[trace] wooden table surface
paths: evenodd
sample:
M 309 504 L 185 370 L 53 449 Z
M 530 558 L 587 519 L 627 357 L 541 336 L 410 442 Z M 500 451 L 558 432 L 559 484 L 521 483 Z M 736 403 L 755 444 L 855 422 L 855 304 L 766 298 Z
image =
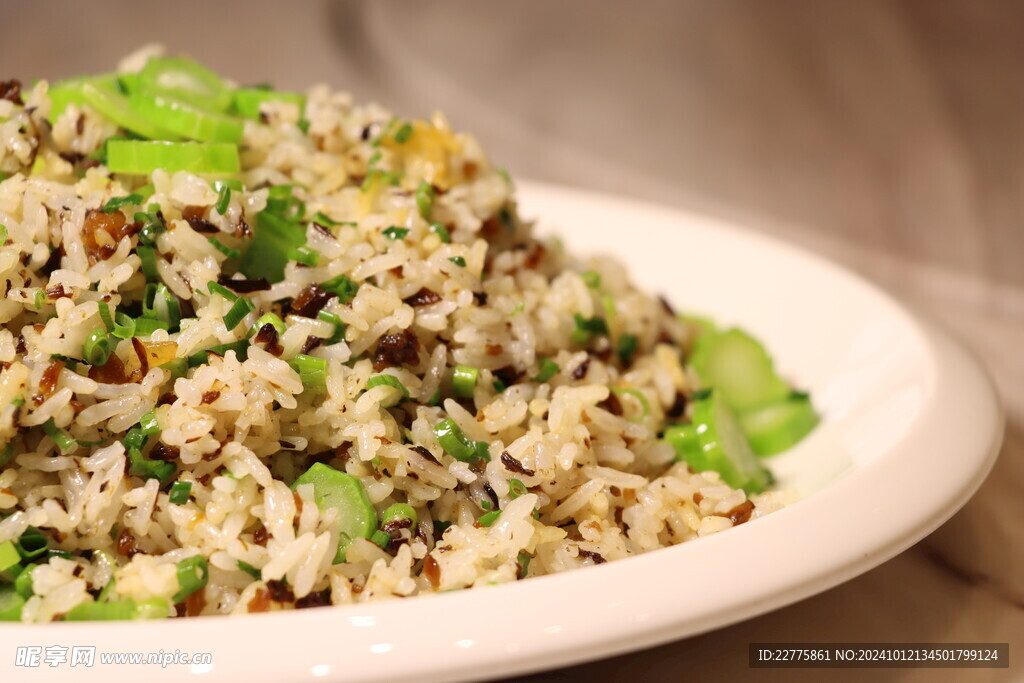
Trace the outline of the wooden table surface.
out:
M 718 215 L 819 251 L 865 275 L 950 331 L 981 358 L 997 383 L 1007 414 L 1006 442 L 993 474 L 963 510 L 926 540 L 878 568 L 823 594 L 755 619 L 691 639 L 618 658 L 536 675 L 535 680 L 736 680 L 822 680 L 819 670 L 748 670 L 745 650 L 752 641 L 1010 641 L 1010 670 L 829 670 L 827 680 L 995 680 L 1024 680 L 1024 418 L 1024 85 L 1024 4 L 1007 2 L 655 1 L 629 6 L 611 2 L 430 3 L 280 2 L 213 3 L 178 0 L 173 8 L 129 2 L 7 2 L 0 6 L 2 77 L 60 76 L 109 69 L 125 51 L 151 40 L 192 54 L 241 82 L 267 81 L 295 89 L 323 81 L 412 114 L 444 109 L 458 128 L 475 132 L 495 159 L 518 175 L 632 195 Z M 950 429 L 956 429 L 957 396 L 949 396 Z

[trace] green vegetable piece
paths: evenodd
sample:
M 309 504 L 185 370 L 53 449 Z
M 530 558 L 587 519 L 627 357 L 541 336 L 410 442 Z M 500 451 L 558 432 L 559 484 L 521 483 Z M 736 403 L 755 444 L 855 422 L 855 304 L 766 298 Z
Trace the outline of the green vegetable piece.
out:
M 409 140 L 414 131 L 412 124 L 406 121 L 398 130 L 393 137 L 396 143 L 403 144 Z
M 49 84 L 48 94 L 51 104 L 50 112 L 47 118 L 51 123 L 55 123 L 68 106 L 73 104 L 80 108 L 86 101 L 81 87 L 85 82 L 90 81 L 101 83 L 106 90 L 120 91 L 120 83 L 116 74 L 106 74 L 90 77 L 82 77 L 63 80 Z
M 464 258 L 465 257 L 459 256 L 455 256 L 457 257 L 452 257 L 447 260 L 458 266 L 462 267 L 466 267 L 467 263 Z
M 599 317 L 584 318 L 580 313 L 574 314 L 575 329 L 571 334 L 571 339 L 574 343 L 583 344 L 588 343 L 595 335 L 607 335 L 609 331 L 605 320 Z
M 38 565 L 34 564 L 28 564 L 16 577 L 14 583 L 14 588 L 16 592 L 26 600 L 33 595 L 32 570 Z
M 797 444 L 818 425 L 820 419 L 808 396 L 796 393 L 783 401 L 756 408 L 739 417 L 741 427 L 755 453 L 764 456 L 777 454 Z
M 88 365 L 99 366 L 105 365 L 112 352 L 110 341 L 104 328 L 96 328 L 87 335 L 83 347 L 83 359 Z
M 0 622 L 17 622 L 21 620 L 22 610 L 27 600 L 18 593 L 13 585 L 8 584 L 6 585 L 0 585 Z
M 217 345 L 196 353 L 189 356 L 187 361 L 188 367 L 192 368 L 197 367 L 206 363 L 210 354 L 214 354 L 222 357 L 226 355 L 228 351 L 234 351 L 238 359 L 244 361 L 247 357 L 247 352 L 249 345 L 248 340 L 240 340 L 240 341 Z
M 466 462 L 478 459 L 489 459 L 486 442 L 474 442 L 468 439 L 460 427 L 451 418 L 446 418 L 433 427 L 433 431 L 439 443 L 445 451 L 458 460 Z
M 166 600 L 162 598 L 151 598 L 137 603 L 134 619 L 161 619 L 168 618 L 169 614 L 169 606 Z
M 724 482 L 735 488 L 742 488 L 749 493 L 760 493 L 772 482 L 772 475 L 760 462 L 749 446 L 734 415 L 727 404 L 722 393 L 716 390 L 706 397 L 693 402 L 693 417 L 692 424 L 695 430 L 698 448 L 694 450 L 691 436 L 685 432 L 673 433 L 668 439 L 676 448 L 678 460 L 683 460 L 697 472 L 713 470 L 720 474 Z
M 304 389 L 319 392 L 326 391 L 326 379 L 328 372 L 328 359 L 310 356 L 303 354 L 298 354 L 287 362 L 300 376 Z
M 545 358 L 540 361 L 540 367 L 538 373 L 534 378 L 534 381 L 541 383 L 547 382 L 560 372 L 560 366 L 552 360 Z
M 233 101 L 233 94 L 217 74 L 193 60 L 177 57 L 154 57 L 149 59 L 138 75 L 138 86 L 135 90 L 146 90 L 172 96 L 200 107 L 220 112 L 226 111 Z
M 279 335 L 284 334 L 287 328 L 285 324 L 277 314 L 273 313 L 266 313 L 259 318 L 251 330 L 252 335 L 256 333 L 267 324 L 271 324 Z
M 479 369 L 475 367 L 462 365 L 457 365 L 453 370 L 452 387 L 456 396 L 464 398 L 472 398 L 479 374 Z
M 241 252 L 237 249 L 226 246 L 218 239 L 214 237 L 209 237 L 208 240 L 211 245 L 228 258 L 238 258 Z M 140 255 L 141 257 L 141 250 Z
M 442 224 L 438 222 L 432 222 L 429 227 L 429 231 L 438 235 L 442 243 L 451 243 L 451 238 L 448 229 Z
M 131 110 L 139 116 L 182 137 L 203 142 L 239 143 L 243 137 L 244 125 L 240 119 L 198 106 L 186 100 L 163 94 L 141 90 L 132 94 L 129 100 Z
M 169 331 L 176 331 L 180 322 L 180 305 L 176 296 L 172 294 L 168 287 L 162 283 L 148 283 L 145 289 L 142 304 L 142 317 L 166 323 Z
M 601 278 L 600 274 L 594 271 L 584 271 L 581 276 L 585 284 L 592 289 L 599 289 L 601 285 Z
M 6 572 L 13 567 L 20 564 L 22 558 L 18 550 L 13 541 L 10 540 L 0 543 L 0 573 Z
M 635 354 L 637 350 L 639 339 L 631 334 L 624 334 L 620 336 L 617 346 L 617 355 L 622 363 L 628 365 Z
M 256 308 L 255 304 L 251 301 L 243 297 L 239 297 L 234 302 L 228 312 L 224 315 L 223 320 L 226 328 L 230 331 L 234 329 L 246 316 Z
M 65 621 L 86 621 L 131 620 L 136 618 L 137 606 L 134 601 L 127 599 L 118 601 L 106 602 L 86 602 L 73 607 L 65 616 Z
M 531 559 L 531 556 L 524 552 L 520 552 L 517 557 L 517 563 L 519 567 L 519 579 L 522 579 L 526 577 L 528 573 Z
M 107 201 L 101 209 L 103 213 L 111 213 L 126 206 L 137 206 L 144 200 L 141 194 L 134 193 L 124 196 L 114 197 Z
M 29 562 L 46 554 L 49 546 L 49 540 L 35 527 L 30 526 L 26 529 L 15 543 L 15 546 L 21 556 L 23 561 Z
M 200 174 L 231 174 L 239 172 L 240 168 L 237 145 L 228 143 L 176 142 L 128 140 L 110 140 L 107 145 L 107 167 L 112 173 L 149 174 L 160 168 L 168 172 L 185 171 Z
M 130 100 L 121 92 L 119 87 L 101 80 L 83 82 L 81 86 L 81 95 L 85 102 L 102 115 L 119 127 L 148 139 L 173 141 L 179 139 L 176 134 L 162 127 L 158 123 L 135 111 L 130 106 Z M 114 171 L 109 162 L 114 140 L 107 149 L 108 157 L 108 168 Z
M 516 478 L 514 478 L 509 481 L 509 490 L 510 488 L 509 496 L 512 500 L 528 493 L 528 489 L 522 481 Z
M 136 252 L 140 258 L 142 269 L 147 281 L 154 282 L 159 280 L 159 273 L 155 248 L 141 244 L 136 248 Z
M 78 445 L 74 438 L 69 435 L 66 431 L 56 427 L 52 418 L 43 423 L 43 429 L 46 434 L 57 446 L 62 453 L 66 454 L 77 450 Z
M 790 388 L 775 372 L 772 361 L 765 349 L 758 341 L 740 329 L 734 328 L 721 332 L 705 332 L 699 336 L 689 362 L 700 378 L 701 385 L 719 390 L 732 411 L 740 415 L 755 408 L 782 401 L 790 394 Z
M 379 546 L 383 549 L 387 549 L 391 541 L 391 537 L 388 533 L 381 530 L 376 530 L 370 535 L 370 540 Z
M 169 502 L 173 504 L 186 504 L 189 500 L 192 487 L 192 483 L 184 481 L 176 481 L 172 486 L 169 493 Z
M 380 374 L 369 378 L 366 387 L 367 390 L 380 386 L 388 386 L 397 390 L 401 394 L 385 407 L 389 407 L 410 398 L 410 392 L 398 378 L 389 374 Z
M 193 593 L 204 588 L 207 584 L 209 572 L 206 558 L 201 555 L 194 555 L 177 563 L 177 576 L 180 590 L 173 596 L 174 603 L 180 603 Z
M 171 479 L 177 471 L 175 462 L 151 460 L 146 458 L 138 448 L 129 447 L 127 453 L 130 466 L 129 473 L 144 479 L 157 478 L 161 483 L 165 483 Z
M 261 106 L 267 102 L 287 102 L 297 105 L 301 114 L 305 110 L 306 98 L 303 94 L 251 88 L 235 89 L 234 94 L 233 109 L 238 115 L 248 119 L 259 120 L 261 116 Z
M 236 563 L 239 569 L 247 573 L 255 579 L 260 580 L 262 575 L 261 570 L 248 563 L 238 559 Z
M 353 281 L 346 275 L 342 274 L 321 284 L 322 289 L 335 294 L 338 298 L 340 303 L 347 303 L 351 301 L 358 291 L 359 285 Z
M 321 463 L 314 463 L 310 468 L 296 479 L 292 486 L 293 490 L 304 484 L 313 484 L 314 501 L 321 510 L 333 508 L 338 511 L 340 539 L 334 563 L 345 562 L 345 549 L 354 537 L 369 538 L 377 528 L 377 515 L 359 479 Z
M 229 206 L 231 197 L 231 188 L 227 184 L 221 183 L 218 192 L 218 198 L 214 207 L 215 211 L 222 216 L 225 214 Z
M 402 228 L 395 226 L 391 226 L 381 232 L 387 238 L 391 240 L 400 240 L 406 237 L 411 230 L 407 228 Z
M 273 284 L 284 279 L 284 270 L 290 250 L 305 245 L 305 231 L 304 227 L 270 211 L 265 210 L 256 215 L 253 239 L 242 255 L 238 268 L 248 277 L 264 277 Z

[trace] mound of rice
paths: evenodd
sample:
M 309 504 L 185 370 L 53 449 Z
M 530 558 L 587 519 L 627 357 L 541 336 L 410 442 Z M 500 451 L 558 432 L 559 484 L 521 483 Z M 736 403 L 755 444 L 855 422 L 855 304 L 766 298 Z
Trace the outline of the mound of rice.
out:
M 303 122 L 295 104 L 269 101 L 245 128 L 241 149 L 242 185 L 222 207 L 211 177 L 156 171 L 150 177 L 113 174 L 93 158 L 118 128 L 86 105 L 71 104 L 51 125 L 46 81 L 0 102 L 0 217 L 8 238 L 0 249 L 0 369 L 0 462 L 0 544 L 38 528 L 52 550 L 33 566 L 23 622 L 53 621 L 108 589 L 105 599 L 164 600 L 168 616 L 248 613 L 408 596 L 506 582 L 598 564 L 696 539 L 768 513 L 780 505 L 776 492 L 749 497 L 721 483 L 714 472 L 694 474 L 657 435 L 684 411 L 695 384 L 685 364 L 691 332 L 664 301 L 633 288 L 623 267 L 611 259 L 576 260 L 555 240 L 540 240 L 517 213 L 512 183 L 470 136 L 452 131 L 442 116 L 407 122 L 322 87 L 309 92 Z M 314 266 L 288 261 L 283 280 L 237 295 L 254 305 L 238 326 L 226 329 L 229 298 L 208 292 L 207 282 L 241 280 L 233 250 L 244 250 L 274 187 L 289 186 L 306 225 L 306 245 L 321 255 Z M 183 310 L 180 329 L 117 339 L 109 361 L 94 368 L 83 361 L 83 346 L 91 331 L 108 326 L 100 310 L 137 312 L 146 287 L 134 213 L 156 204 L 167 229 L 155 239 L 157 274 Z M 414 526 L 391 525 L 383 543 L 355 537 L 343 562 L 333 563 L 339 542 L 338 510 L 317 508 L 311 486 L 290 486 L 315 461 L 357 477 L 377 512 L 404 502 L 418 513 Z M 127 433 L 152 411 L 160 428 L 145 444 L 144 457 L 176 466 L 169 482 L 134 475 L 125 443 Z M 440 445 L 433 427 L 448 417 L 473 441 L 486 443 L 487 457 L 457 460 Z M 200 554 L 208 564 L 206 586 L 176 604 L 179 562 Z M 325 387 L 311 391 L 291 361 L 299 353 L 328 361 Z M 350 301 L 336 295 L 307 306 L 316 286 L 343 275 L 359 287 Z M 469 397 L 453 392 L 452 371 L 458 365 L 479 369 Z M 141 190 L 151 194 L 139 208 L 101 210 L 110 199 Z M 281 316 L 287 331 L 251 335 L 267 312 Z M 428 221 L 416 203 L 425 184 L 435 194 Z M 185 502 L 170 502 L 171 482 L 191 483 Z M 375 375 L 392 374 L 410 396 L 387 384 L 366 386 Z M 408 137 L 400 143 L 393 132 L 407 123 Z

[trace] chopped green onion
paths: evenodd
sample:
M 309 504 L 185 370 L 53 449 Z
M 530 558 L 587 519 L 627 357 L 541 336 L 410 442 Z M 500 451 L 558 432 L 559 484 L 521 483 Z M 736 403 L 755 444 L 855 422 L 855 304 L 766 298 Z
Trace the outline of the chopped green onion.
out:
M 435 538 L 440 538 L 448 528 L 452 526 L 453 523 L 450 521 L 443 521 L 433 520 L 433 527 Z
M 315 391 L 324 391 L 326 387 L 326 380 L 328 369 L 328 359 L 315 357 L 303 354 L 298 354 L 287 362 L 299 375 L 304 388 Z
M 248 563 L 241 560 L 237 560 L 236 564 L 239 569 L 247 573 L 255 579 L 260 580 L 262 576 L 261 570 Z
M 162 598 L 151 598 L 137 603 L 134 619 L 162 619 L 168 617 L 169 607 L 167 601 Z
M 199 174 L 231 174 L 240 172 L 240 165 L 237 145 L 223 142 L 183 142 L 120 140 L 110 139 L 107 145 L 107 167 L 112 173 L 149 174 L 160 168 L 170 173 L 183 170 Z
M 345 274 L 340 275 L 325 282 L 320 285 L 323 289 L 336 295 L 340 303 L 349 303 L 358 291 L 359 285 L 353 281 Z
M 321 254 L 319 252 L 307 246 L 300 246 L 289 249 L 288 259 L 310 267 L 314 267 L 318 265 Z
M 601 278 L 600 274 L 594 271 L 584 271 L 581 276 L 585 284 L 592 289 L 599 289 L 601 285 Z
M 208 567 L 206 559 L 201 555 L 195 555 L 177 563 L 177 574 L 179 590 L 172 598 L 175 603 L 181 602 L 189 596 L 205 587 L 208 580 Z
M 479 374 L 479 369 L 471 366 L 459 365 L 454 368 L 452 382 L 454 395 L 464 398 L 471 398 L 477 382 Z
M 522 312 L 525 308 L 525 301 L 520 301 L 513 309 L 508 315 L 510 318 L 515 316 Z
M 267 209 L 256 214 L 253 239 L 245 250 L 239 263 L 239 270 L 249 277 L 265 277 L 272 283 L 281 281 L 284 277 L 284 271 L 288 258 L 288 254 L 291 249 L 305 244 L 305 228 Z
M 394 240 L 399 240 L 406 237 L 410 231 L 408 228 L 402 228 L 395 226 L 390 226 L 390 227 L 382 231 L 382 234 L 389 239 Z
M 148 436 L 160 433 L 160 428 L 158 420 L 154 411 L 150 411 L 143 415 L 140 419 L 138 426 L 142 433 Z
M 34 297 L 34 306 L 38 311 L 45 305 L 46 301 L 46 297 L 43 291 L 40 289 L 35 292 Z
M 491 527 L 501 514 L 501 510 L 493 510 L 483 515 L 477 520 L 477 524 L 481 527 Z
M 509 495 L 511 499 L 517 498 L 529 492 L 525 484 L 521 480 L 514 478 L 509 481 L 509 488 L 510 490 Z
M 432 185 L 425 180 L 420 183 L 415 192 L 415 199 L 418 211 L 425 220 L 429 220 L 433 207 L 435 196 L 435 191 Z
M 267 324 L 271 324 L 279 335 L 284 334 L 287 328 L 285 324 L 277 314 L 273 313 L 266 313 L 258 319 L 252 329 L 253 333 L 258 332 L 261 328 Z
M 214 346 L 189 356 L 187 362 L 190 368 L 206 364 L 210 352 L 224 357 L 228 351 L 235 351 L 236 357 L 240 360 L 246 360 L 248 351 L 249 343 L 246 339 L 238 341 Z
M 226 187 L 236 192 L 244 192 L 244 185 L 242 181 L 238 179 L 232 179 L 221 179 L 215 180 L 212 184 L 212 188 L 219 193 Z
M 146 286 L 142 303 L 142 317 L 157 320 L 167 323 L 169 330 L 173 331 L 178 327 L 180 320 L 180 307 L 177 297 L 172 294 L 167 286 L 161 283 L 151 283 Z
M 255 304 L 251 301 L 245 298 L 239 297 L 232 305 L 227 314 L 224 315 L 223 321 L 227 330 L 231 331 L 251 312 L 256 308 Z
M 411 123 L 405 122 L 394 135 L 394 141 L 400 144 L 403 144 L 409 140 L 413 133 L 413 127 Z
M 46 555 L 47 559 L 55 557 L 59 557 L 63 559 L 72 559 L 73 555 L 71 552 L 57 549 L 53 548 L 48 548 Z
M 227 184 L 222 184 L 219 189 L 218 196 L 214 209 L 221 216 L 225 215 L 230 203 L 231 195 L 231 189 Z
M 5 245 L 8 238 L 8 230 L 6 225 L 0 224 L 0 246 Z
M 16 577 L 14 583 L 14 588 L 17 593 L 26 600 L 33 595 L 32 571 L 37 564 L 28 564 Z
M 575 343 L 584 344 L 590 341 L 594 335 L 608 334 L 608 328 L 605 320 L 599 317 L 585 318 L 577 312 L 574 317 L 576 328 L 571 334 L 571 340 Z
M 157 479 L 162 483 L 166 483 L 177 471 L 177 467 L 174 462 L 153 460 L 147 459 L 138 448 L 128 448 L 128 458 L 130 465 L 130 473 L 143 479 L 149 479 L 153 478 Z M 125 440 L 127 443 L 127 436 Z
M 160 366 L 165 369 L 170 373 L 170 378 L 172 381 L 177 378 L 186 376 L 188 368 L 188 360 L 185 358 L 176 358 Z
M 52 418 L 43 423 L 43 427 L 44 431 L 58 447 L 62 453 L 68 453 L 78 449 L 78 445 L 74 439 L 65 431 L 56 427 Z
M 317 316 L 319 320 L 333 324 L 335 327 L 333 334 L 328 340 L 328 344 L 335 344 L 344 341 L 345 334 L 347 326 L 337 313 L 325 311 L 320 311 Z
M 123 440 L 124 446 L 130 449 L 142 450 L 149 436 L 137 427 L 134 427 L 128 431 Z
M 226 246 L 218 239 L 214 237 L 209 237 L 208 239 L 209 243 L 228 258 L 238 258 L 241 252 L 237 249 Z
M 448 259 L 448 260 L 456 265 L 461 267 L 465 267 L 466 263 L 465 259 L 461 256 L 455 256 L 457 257 L 452 257 Z
M 398 378 L 389 374 L 379 374 L 368 379 L 366 386 L 367 390 L 380 386 L 389 386 L 399 391 L 402 397 L 406 400 L 410 398 L 410 392 Z M 393 402 L 397 403 L 398 401 Z
M 208 284 L 208 292 L 210 296 L 219 295 L 229 301 L 233 302 L 239 299 L 238 295 L 228 288 L 214 281 L 210 281 Z
M 405 503 L 395 503 L 384 510 L 381 516 L 381 526 L 407 519 L 411 520 L 411 526 L 415 527 L 418 521 L 418 516 L 414 508 Z
M 427 404 L 431 406 L 436 406 L 440 403 L 441 397 L 441 393 L 440 389 L 437 389 L 432 396 L 428 399 Z
M 21 556 L 12 540 L 8 540 L 0 544 L 0 573 L 5 572 L 9 569 L 21 563 Z
M 492 383 L 492 387 L 497 394 L 500 394 L 507 390 L 507 385 L 503 381 L 499 379 L 495 379 Z
M 547 382 L 560 372 L 560 366 L 552 360 L 546 358 L 541 360 L 538 373 L 533 380 L 541 384 Z
M 379 546 L 383 549 L 387 548 L 391 541 L 391 536 L 387 533 L 381 530 L 376 530 L 370 535 L 370 540 Z
M 531 559 L 531 556 L 524 552 L 520 552 L 517 557 L 517 563 L 519 566 L 519 578 L 521 579 L 527 576 Z
M 143 196 L 136 193 L 112 198 L 102 207 L 101 211 L 105 213 L 110 213 L 126 206 L 135 206 L 140 205 L 143 200 Z
M 135 602 L 129 599 L 122 600 L 102 603 L 98 602 L 87 602 L 81 603 L 70 609 L 64 617 L 64 621 L 107 621 L 132 620 L 137 616 L 137 606 Z
M 185 481 L 176 481 L 171 487 L 169 494 L 169 502 L 173 504 L 186 504 L 189 500 L 192 487 L 192 483 Z
M 140 244 L 136 249 L 136 252 L 140 258 L 142 270 L 145 276 L 148 281 L 155 281 L 159 279 L 159 274 L 155 250 L 153 247 Z
M 167 230 L 166 225 L 163 221 L 160 211 L 159 205 L 154 204 L 149 207 L 149 212 L 137 212 L 134 217 L 134 221 L 144 223 L 138 235 L 140 245 L 144 245 L 150 247 L 155 246 L 156 240 L 158 236 Z
M 442 224 L 438 222 L 432 222 L 429 227 L 429 231 L 438 235 L 442 243 L 451 243 L 451 238 L 448 229 Z
M 110 341 L 104 328 L 94 328 L 87 336 L 83 345 L 83 358 L 86 363 L 93 366 L 101 366 L 105 365 L 111 354 L 112 350 Z
M 650 413 L 651 407 L 648 399 L 640 390 L 631 388 L 611 388 L 612 393 L 618 396 L 623 395 L 630 395 L 637 399 L 643 409 L 642 417 L 647 417 Z
M 620 338 L 617 347 L 617 354 L 623 364 L 628 364 L 636 352 L 638 345 L 638 338 L 630 334 L 623 334 Z
M 459 426 L 449 417 L 434 426 L 433 431 L 439 443 L 445 451 L 458 460 L 466 462 L 478 459 L 489 459 L 487 442 L 474 442 L 469 440 Z
M 227 110 L 233 100 L 233 93 L 216 73 L 193 60 L 179 57 L 151 57 L 138 74 L 138 89 L 145 89 L 154 92 L 167 94 L 201 107 L 221 112 Z
M 317 212 L 313 217 L 311 222 L 313 222 L 325 227 L 352 226 L 357 226 L 359 223 L 352 221 L 335 221 L 322 212 Z
M 35 527 L 29 526 L 14 543 L 17 550 L 24 562 L 29 562 L 44 555 L 49 547 L 49 540 Z
M 484 499 L 478 502 L 484 511 L 489 511 L 493 509 L 493 504 L 490 500 Z

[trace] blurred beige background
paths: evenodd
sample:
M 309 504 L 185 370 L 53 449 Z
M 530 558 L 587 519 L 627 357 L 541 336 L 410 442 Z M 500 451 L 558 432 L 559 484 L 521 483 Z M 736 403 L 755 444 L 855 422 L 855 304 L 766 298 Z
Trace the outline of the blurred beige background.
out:
M 854 581 L 802 603 L 740 625 L 647 652 L 537 676 L 546 679 L 627 678 L 665 680 L 681 676 L 821 680 L 816 671 L 749 671 L 745 651 L 749 641 L 1011 641 L 1013 669 L 992 671 L 874 670 L 870 675 L 887 680 L 1023 680 L 1024 612 L 1024 250 L 1024 4 L 1015 2 L 755 0 L 612 2 L 407 2 L 147 2 L 0 2 L 0 77 L 54 77 L 110 69 L 123 54 L 149 41 L 164 42 L 172 51 L 188 53 L 241 83 L 271 81 L 281 88 L 303 88 L 321 81 L 414 115 L 443 109 L 457 128 L 475 132 L 496 161 L 520 176 L 613 191 L 721 216 L 815 249 L 865 274 L 950 330 L 982 357 L 997 382 L 1008 412 L 1007 441 L 994 475 L 962 513 L 915 548 Z M 829 680 L 856 680 L 869 672 L 829 670 Z M 956 396 L 950 396 L 950 428 L 956 429 Z

